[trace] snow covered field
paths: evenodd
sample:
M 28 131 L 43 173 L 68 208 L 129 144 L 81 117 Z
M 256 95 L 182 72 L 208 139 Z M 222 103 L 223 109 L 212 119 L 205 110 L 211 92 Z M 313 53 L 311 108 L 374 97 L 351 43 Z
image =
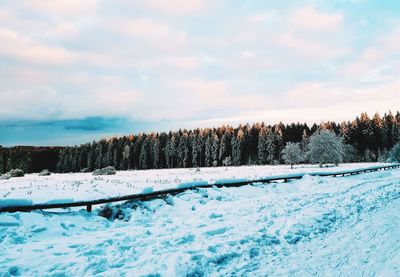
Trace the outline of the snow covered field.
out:
M 138 276 L 210 276 L 312 276 L 400 276 L 400 170 L 390 170 L 339 178 L 306 176 L 302 179 L 286 183 L 246 186 L 238 188 L 219 188 L 201 189 L 147 202 L 126 204 L 123 209 L 129 219 L 112 221 L 84 211 L 65 213 L 38 212 L 26 213 L 0 214 L 0 276 L 18 275 L 25 276 Z M 163 188 L 193 179 L 247 178 L 292 172 L 289 167 L 246 167 L 223 169 L 202 169 L 200 173 L 189 170 L 169 170 L 137 172 L 118 172 L 118 176 L 106 176 L 101 180 L 87 174 L 69 174 L 40 177 L 33 175 L 0 182 L 2 193 L 11 191 L 13 198 L 25 197 L 29 187 L 34 201 L 49 199 L 51 185 L 59 187 L 53 192 L 65 198 L 70 197 L 69 192 L 74 192 L 73 198 L 80 196 L 96 198 L 91 193 L 107 194 L 140 191 L 152 184 L 158 184 Z M 294 172 L 320 171 L 320 168 L 298 168 Z M 362 165 L 346 165 L 345 168 L 366 167 Z M 100 190 L 106 186 L 113 186 L 104 191 Z M 16 188 L 11 190 L 13 182 Z
M 337 167 L 330 167 L 320 168 L 315 165 L 302 165 L 290 170 L 290 166 L 249 166 L 235 167 L 201 168 L 199 172 L 194 169 L 174 169 L 152 170 L 126 171 L 118 171 L 117 175 L 105 176 L 94 176 L 90 173 L 58 174 L 53 174 L 50 176 L 38 176 L 38 174 L 29 174 L 19 178 L 12 178 L 8 180 L 0 180 L 0 206 L 3 200 L 18 199 L 30 199 L 33 203 L 60 202 L 70 202 L 82 200 L 90 200 L 109 197 L 140 193 L 144 191 L 159 190 L 174 188 L 182 184 L 187 183 L 204 181 L 207 182 L 214 182 L 219 180 L 242 179 L 252 180 L 268 176 L 285 174 L 290 173 L 305 173 L 327 171 L 335 171 L 347 169 L 353 169 L 383 164 L 377 163 L 361 163 L 357 164 L 344 164 Z

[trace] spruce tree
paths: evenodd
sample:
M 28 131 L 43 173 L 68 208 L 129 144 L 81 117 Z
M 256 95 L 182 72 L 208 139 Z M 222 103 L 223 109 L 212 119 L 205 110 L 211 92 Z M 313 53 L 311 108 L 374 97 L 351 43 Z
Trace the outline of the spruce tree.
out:
M 199 150 L 198 143 L 198 137 L 195 133 L 192 138 L 192 163 L 193 167 L 198 167 L 200 166 L 198 162 L 198 155 L 199 157 L 198 148 Z
M 101 141 L 98 143 L 97 143 L 95 151 L 95 162 L 94 169 L 100 169 L 104 167 L 103 158 L 103 142 Z
M 141 147 L 139 158 L 139 168 L 142 169 L 148 169 L 148 162 L 149 158 L 148 155 L 149 151 L 148 146 L 148 142 L 147 137 L 142 144 Z
M 151 154 L 153 163 L 153 167 L 152 168 L 156 169 L 160 168 L 160 143 L 158 137 L 153 137 L 151 147 Z
M 244 135 L 244 133 L 240 128 L 237 134 L 237 135 L 232 137 L 232 155 L 233 165 L 237 166 L 240 165 L 241 165 L 242 159 L 242 154 Z
M 212 164 L 212 146 L 211 137 L 209 136 L 208 135 L 205 144 L 205 165 L 206 167 L 210 167 Z
M 225 134 L 223 134 L 221 138 L 220 146 L 218 156 L 219 161 L 222 163 L 225 158 L 225 157 L 230 156 L 228 153 L 228 142 L 227 135 Z
M 124 149 L 122 153 L 122 160 L 121 169 L 124 170 L 128 169 L 129 162 L 130 158 L 130 148 L 129 144 L 126 144 L 124 147 Z
M 219 140 L 218 135 L 214 134 L 213 133 L 212 138 L 211 152 L 212 154 L 212 164 L 214 165 L 218 165 L 219 147 Z
M 260 130 L 259 134 L 258 143 L 258 164 L 263 165 L 267 164 L 268 162 L 268 157 L 269 155 L 267 147 L 267 129 L 268 128 L 264 127 Z

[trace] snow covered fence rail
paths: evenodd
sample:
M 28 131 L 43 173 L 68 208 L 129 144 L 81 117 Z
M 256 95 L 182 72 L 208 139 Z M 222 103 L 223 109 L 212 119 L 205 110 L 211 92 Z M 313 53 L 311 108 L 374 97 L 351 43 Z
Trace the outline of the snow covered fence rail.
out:
M 368 167 L 351 170 L 346 170 L 330 172 L 297 173 L 291 174 L 270 176 L 258 179 L 221 179 L 214 182 L 200 181 L 182 183 L 176 186 L 178 187 L 158 191 L 146 190 L 141 193 L 122 196 L 105 198 L 94 200 L 81 201 L 65 200 L 67 201 L 50 202 L 39 204 L 31 204 L 33 202 L 25 199 L 13 200 L 6 200 L 0 201 L 0 212 L 28 212 L 34 210 L 39 210 L 60 208 L 81 207 L 86 207 L 87 211 L 91 212 L 93 205 L 98 205 L 131 200 L 146 201 L 167 196 L 168 195 L 173 195 L 192 189 L 218 187 L 237 187 L 247 185 L 254 183 L 267 183 L 279 181 L 287 182 L 288 180 L 300 179 L 307 175 L 325 177 L 330 177 L 347 176 L 376 171 L 400 168 L 400 164 L 391 164 L 389 165 Z

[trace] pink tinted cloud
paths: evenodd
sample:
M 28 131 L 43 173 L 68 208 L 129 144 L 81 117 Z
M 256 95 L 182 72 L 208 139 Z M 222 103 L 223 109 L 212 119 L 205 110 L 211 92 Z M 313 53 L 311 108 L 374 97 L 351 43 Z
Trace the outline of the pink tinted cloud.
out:
M 16 59 L 33 63 L 43 63 L 56 65 L 59 64 L 64 64 L 71 63 L 75 58 L 73 53 L 61 47 L 53 46 L 48 46 L 34 41 L 27 36 L 8 29 L 0 29 L 0 41 L 4 41 L 8 42 L 0 45 L 0 53 L 4 54 L 8 56 Z
M 217 0 L 147 0 L 145 1 L 139 0 L 132 1 L 135 5 L 152 12 L 158 11 L 159 12 L 178 15 L 183 15 L 190 14 L 206 10 L 213 2 L 217 2 Z
M 290 17 L 290 21 L 295 27 L 299 27 L 306 30 L 313 31 L 320 31 L 324 32 L 337 30 L 341 27 L 343 19 L 343 15 L 336 13 L 329 13 L 318 10 L 311 6 L 306 6 L 302 8 L 295 11 Z
M 324 60 L 336 57 L 347 53 L 348 49 L 339 46 L 329 42 L 324 41 L 322 38 L 317 38 L 307 39 L 303 37 L 299 36 L 292 32 L 287 32 L 278 36 L 277 41 L 281 46 L 291 49 L 299 53 L 304 55 L 312 60 L 317 59 Z
M 22 0 L 16 5 L 20 5 L 20 7 L 28 8 L 30 10 L 35 11 L 41 13 L 50 14 L 60 16 L 79 16 L 90 13 L 94 12 L 96 8 L 98 1 L 96 0 L 69 0 L 65 1 L 47 0 Z

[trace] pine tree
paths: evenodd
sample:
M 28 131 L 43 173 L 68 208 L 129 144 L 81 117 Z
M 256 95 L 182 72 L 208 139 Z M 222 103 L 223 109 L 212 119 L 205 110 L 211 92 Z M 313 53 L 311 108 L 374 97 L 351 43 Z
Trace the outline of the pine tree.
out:
M 364 156 L 363 158 L 364 162 L 374 162 L 378 159 L 377 158 L 373 152 L 369 149 L 367 148 L 365 152 L 364 151 Z
M 147 137 L 142 144 L 141 147 L 139 158 L 139 168 L 142 169 L 148 169 L 149 167 L 148 168 L 149 155 L 148 142 Z
M 101 141 L 98 143 L 97 144 L 95 150 L 95 162 L 94 169 L 100 169 L 104 167 L 103 158 L 103 142 Z
M 277 139 L 277 135 L 270 129 L 267 130 L 266 146 L 268 155 L 267 158 L 267 162 L 270 164 L 274 163 L 277 150 L 277 147 L 276 142 L 280 142 L 280 139 Z
M 168 169 L 169 168 L 174 168 L 174 163 L 176 152 L 176 144 L 175 137 L 176 136 L 172 135 L 167 142 L 166 146 L 164 150 L 167 164 Z
M 212 146 L 211 137 L 209 136 L 208 135 L 205 144 L 205 165 L 206 167 L 210 167 L 212 164 Z
M 159 158 L 160 152 L 160 144 L 159 139 L 155 136 L 153 136 L 151 141 L 151 145 L 150 149 L 151 153 L 152 167 L 153 169 L 157 169 L 160 168 L 160 160 L 159 162 L 160 156 Z
M 244 133 L 240 128 L 237 134 L 237 135 L 232 137 L 232 155 L 233 165 L 237 166 L 242 164 L 242 154 L 244 135 Z
M 124 170 L 128 169 L 129 162 L 130 158 L 130 148 L 129 144 L 126 144 L 124 147 L 124 149 L 122 155 L 122 162 L 121 169 Z
M 198 137 L 195 133 L 192 138 L 192 163 L 193 167 L 198 167 L 200 166 L 198 162 L 199 157 L 198 148 Z
M 204 137 L 204 133 L 203 130 L 200 130 L 199 133 L 197 144 L 196 143 L 197 149 L 199 160 L 199 165 L 200 167 L 204 165 L 203 164 L 205 159 L 204 155 L 205 156 L 203 152 L 205 143 Z
M 65 149 L 61 149 L 61 151 L 59 153 L 58 161 L 56 167 L 56 171 L 60 173 L 65 172 L 64 166 L 65 152 L 66 150 Z
M 302 140 L 300 146 L 302 153 L 302 159 L 303 161 L 307 161 L 309 157 L 308 156 L 308 152 L 309 136 L 306 130 L 304 130 L 302 136 Z
M 220 145 L 218 158 L 221 163 L 222 163 L 225 158 L 225 157 L 230 156 L 228 152 L 228 142 L 227 135 L 225 134 L 223 134 L 221 138 L 221 140 Z
M 114 160 L 114 145 L 113 141 L 110 140 L 107 144 L 107 151 L 105 156 L 104 165 L 105 166 L 114 166 L 115 168 L 115 164 L 113 164 Z
M 213 136 L 212 134 L 212 143 L 211 147 L 212 157 L 212 164 L 216 166 L 218 165 L 219 147 L 219 140 L 218 135 L 214 134 Z
M 267 147 L 267 129 L 268 128 L 264 127 L 260 130 L 259 134 L 258 145 L 258 164 L 263 165 L 267 164 L 268 162 L 268 157 L 269 155 Z
M 273 143 L 270 145 L 272 150 L 274 154 L 274 158 L 273 159 L 277 161 L 279 163 L 281 163 L 281 154 L 284 147 L 283 134 L 285 128 L 283 124 L 281 123 L 274 128 L 275 129 L 273 133 L 271 135 L 272 140 L 273 138 Z
M 389 154 L 390 160 L 393 162 L 400 162 L 400 143 L 399 143 L 395 145 L 391 150 Z
M 178 155 L 180 162 L 179 166 L 185 168 L 189 166 L 189 156 L 188 139 L 188 135 L 185 131 L 185 133 L 183 133 L 179 142 L 178 149 L 179 149 L 178 154 Z

